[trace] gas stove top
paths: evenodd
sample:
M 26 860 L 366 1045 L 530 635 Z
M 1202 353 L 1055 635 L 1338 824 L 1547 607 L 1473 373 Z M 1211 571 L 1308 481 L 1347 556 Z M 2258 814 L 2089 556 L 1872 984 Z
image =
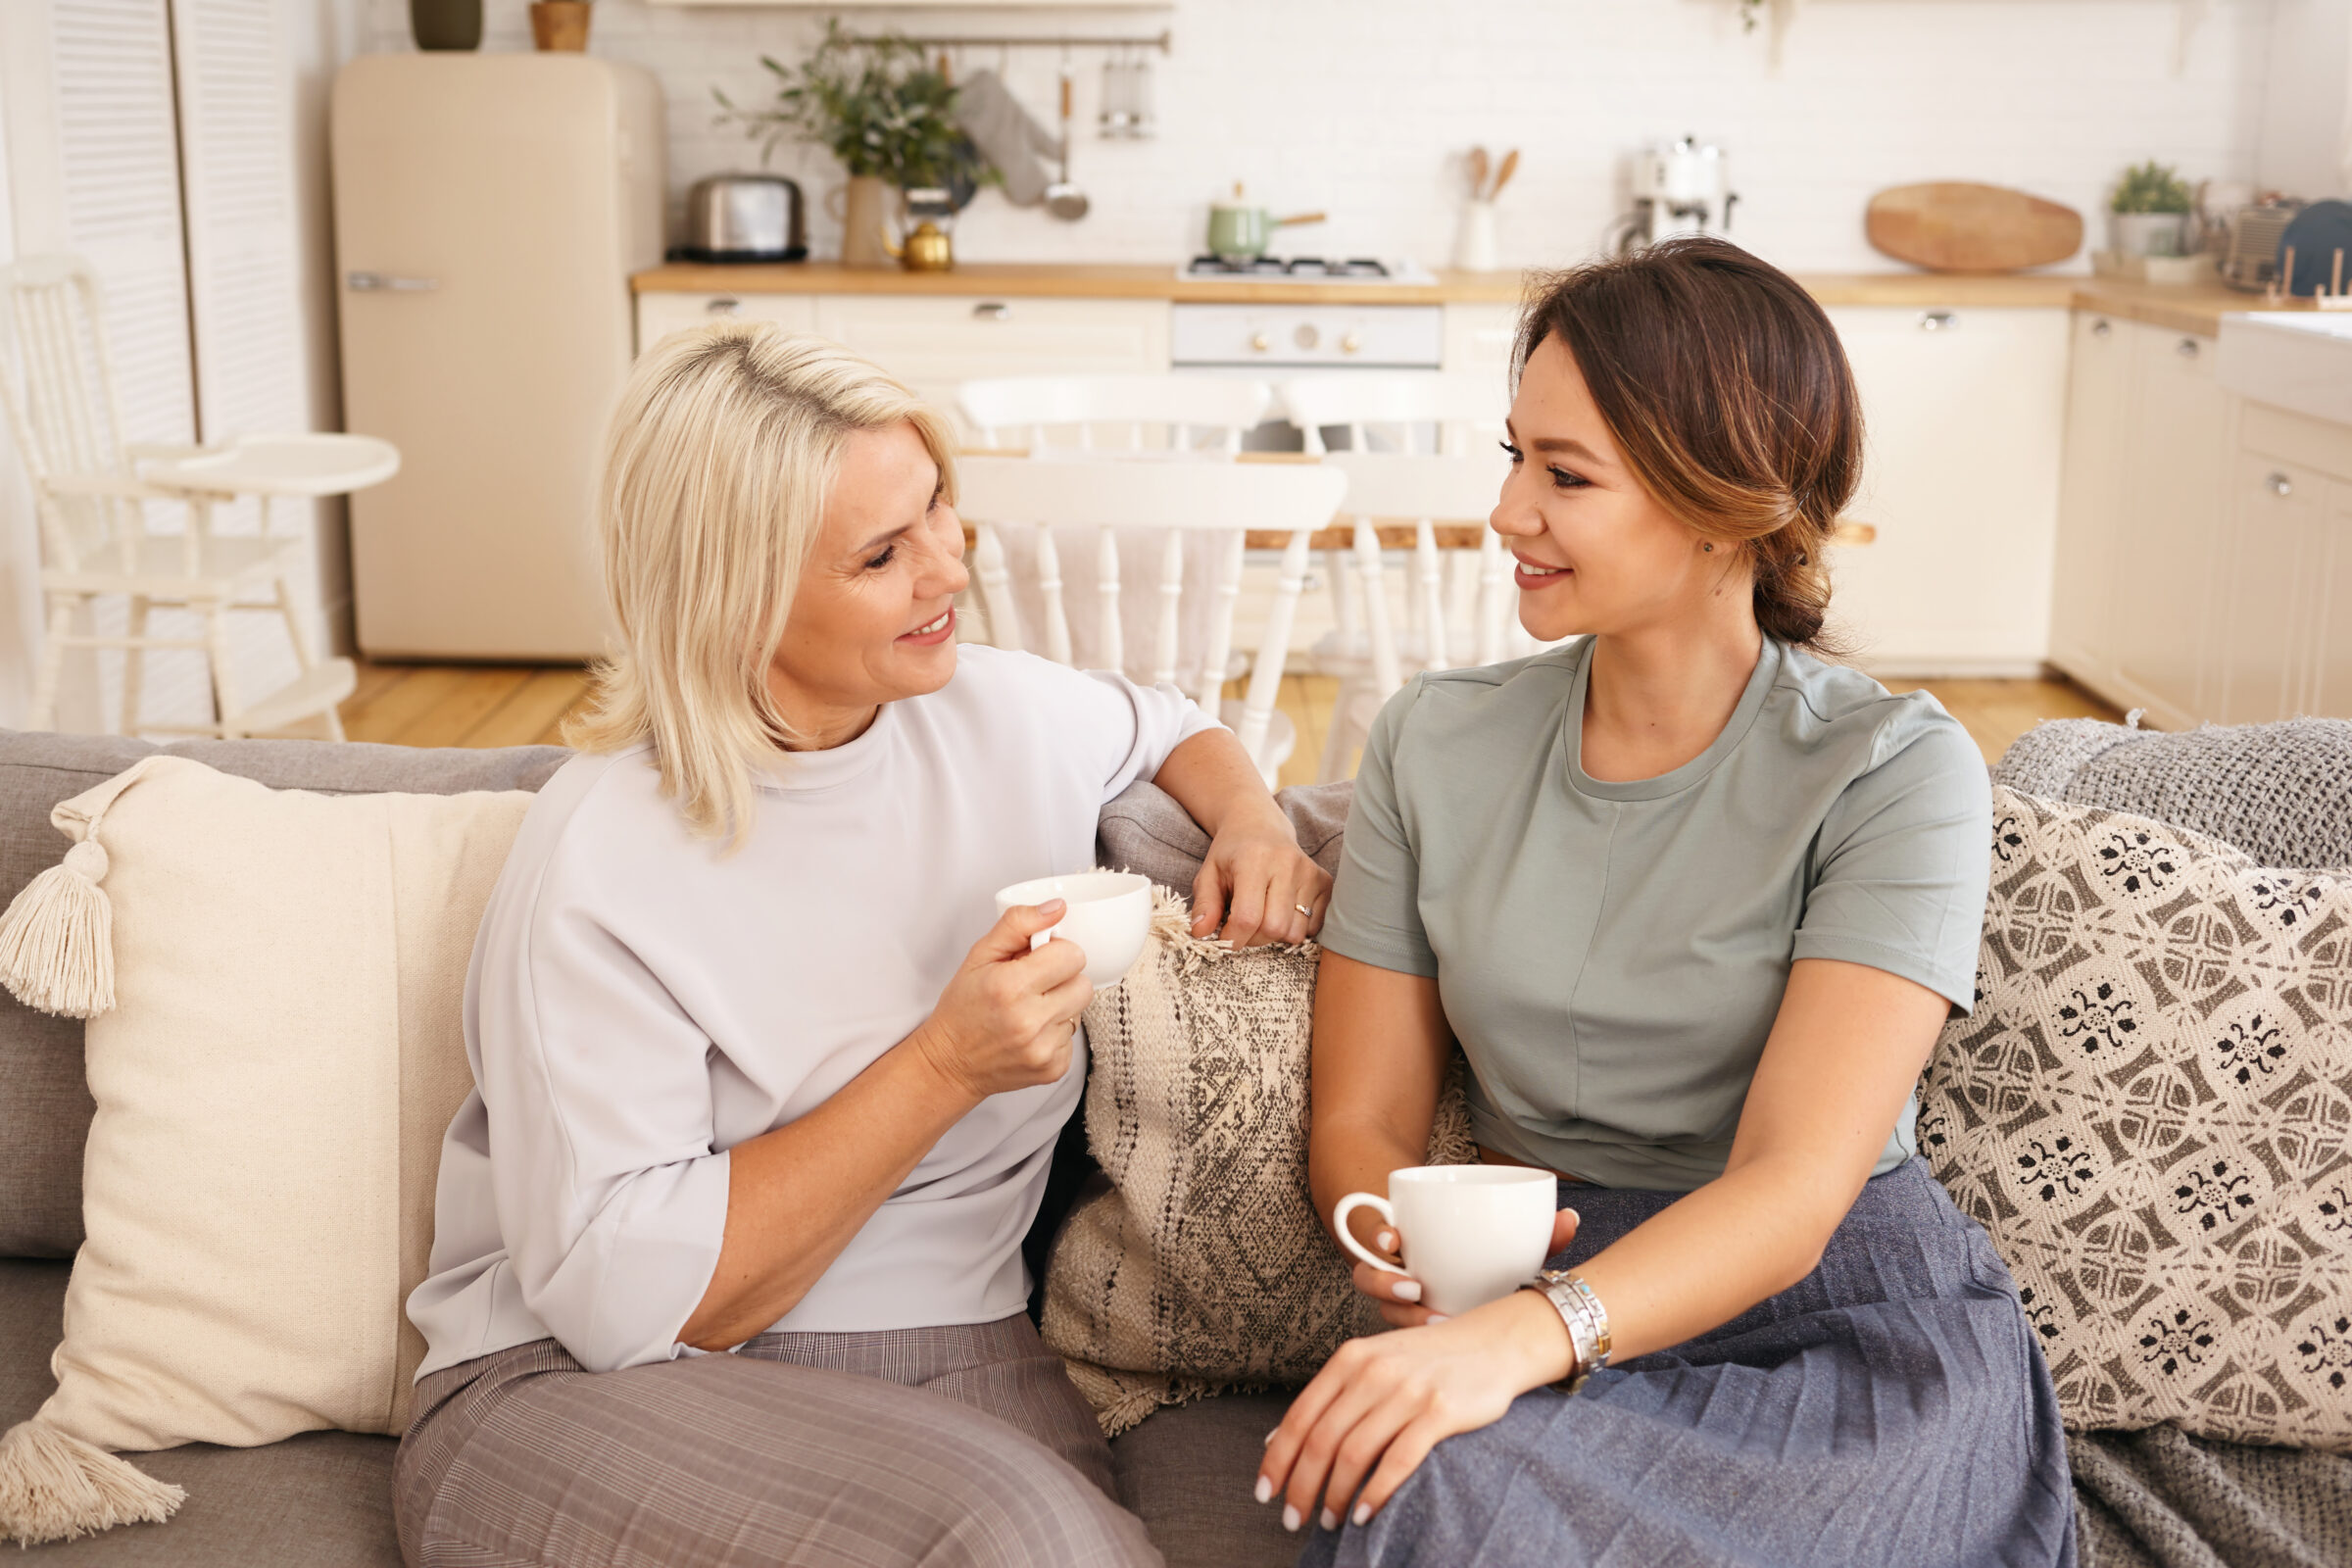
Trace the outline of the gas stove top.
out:
M 1232 263 L 1214 256 L 1200 256 L 1181 266 L 1178 276 L 1197 279 L 1222 279 L 1311 284 L 1353 283 L 1430 283 L 1436 280 L 1427 270 L 1410 261 L 1384 261 L 1366 258 L 1334 259 L 1318 257 L 1276 258 L 1264 257 Z

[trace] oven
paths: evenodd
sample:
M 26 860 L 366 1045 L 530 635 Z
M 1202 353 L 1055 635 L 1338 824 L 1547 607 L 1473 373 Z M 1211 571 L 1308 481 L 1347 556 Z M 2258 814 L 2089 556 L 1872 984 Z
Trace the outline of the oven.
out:
M 1441 368 L 1445 339 L 1442 305 L 1263 303 L 1236 304 L 1178 303 L 1171 306 L 1171 365 L 1176 373 L 1237 375 L 1280 385 L 1286 376 L 1312 371 L 1432 371 Z M 1299 451 L 1304 436 L 1289 419 L 1278 399 L 1271 418 L 1244 439 L 1248 451 Z M 1325 438 L 1333 448 L 1346 446 L 1345 432 L 1333 430 Z

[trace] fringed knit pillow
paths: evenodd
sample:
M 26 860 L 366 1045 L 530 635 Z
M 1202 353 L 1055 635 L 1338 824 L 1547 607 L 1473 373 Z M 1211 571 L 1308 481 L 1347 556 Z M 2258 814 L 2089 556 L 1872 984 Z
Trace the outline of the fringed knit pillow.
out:
M 1306 1183 L 1307 1069 L 1316 947 L 1235 950 L 1191 937 L 1185 902 L 1156 889 L 1152 943 L 1122 985 L 1096 998 L 1085 1015 L 1092 1064 L 1084 1107 L 1089 1144 L 1112 1187 L 1074 1210 L 1058 1238 L 1049 1270 L 1043 1333 L 1113 1437 L 1156 1408 L 1227 1388 L 1304 1383 L 1346 1339 L 1382 1328 L 1376 1309 L 1352 1290 L 1348 1268 L 1319 1222 Z M 1466 1163 L 1476 1152 L 1457 1080 L 1443 1095 L 1427 1159 L 1432 1163 Z
M 200 1442 L 252 1446 L 317 1428 L 398 1434 L 406 1425 L 422 1344 L 401 1304 L 426 1269 L 441 1137 L 470 1085 L 460 1005 L 474 928 L 531 794 L 334 796 L 270 789 L 180 758 L 157 757 L 56 808 L 52 819 L 74 847 L 22 892 L 0 923 L 0 981 L 29 1005 L 87 1019 L 84 1059 L 96 1109 L 84 1156 L 84 1231 L 65 1302 L 65 1338 L 51 1361 L 59 1386 L 35 1415 L 0 1437 L 0 1538 L 31 1544 L 170 1516 L 182 1494 L 109 1453 Z
M 2352 876 L 2265 868 L 2218 842 L 2153 820 L 1995 790 L 1992 872 L 1974 1016 L 1949 1024 L 1931 1060 L 1918 1127 L 1921 1149 L 1961 1208 L 1984 1225 L 2010 1266 L 2049 1362 L 2069 1427 L 2136 1429 L 2170 1421 L 2204 1438 L 2352 1451 Z

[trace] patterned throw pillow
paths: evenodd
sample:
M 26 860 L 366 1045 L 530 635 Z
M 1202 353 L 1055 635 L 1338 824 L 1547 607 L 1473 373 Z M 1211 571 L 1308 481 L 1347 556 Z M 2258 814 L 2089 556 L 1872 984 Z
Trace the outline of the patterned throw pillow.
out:
M 2352 876 L 2268 869 L 2213 840 L 2143 818 L 1995 790 L 1993 864 L 1974 1016 L 1949 1024 L 1929 1065 L 1919 1125 L 1921 1149 L 1961 1208 L 1984 1224 L 2010 1265 L 2051 1366 L 2069 1427 L 2136 1429 L 2172 1420 L 2197 1436 L 2352 1451 Z
M 1305 1383 L 1345 1339 L 1381 1328 L 1376 1309 L 1352 1290 L 1347 1264 L 1322 1228 L 1306 1184 L 1307 1059 L 1316 948 L 1237 950 L 1191 937 L 1185 901 L 1157 889 L 1152 943 L 1120 986 L 1096 998 L 1085 1013 L 1092 1063 L 1084 1107 L 1089 1144 L 1112 1187 L 1074 1209 L 1057 1238 L 1049 1267 L 1043 1333 L 1113 1437 L 1160 1406 L 1229 1388 Z M 1443 1095 L 1427 1161 L 1465 1163 L 1476 1152 L 1457 1080 Z

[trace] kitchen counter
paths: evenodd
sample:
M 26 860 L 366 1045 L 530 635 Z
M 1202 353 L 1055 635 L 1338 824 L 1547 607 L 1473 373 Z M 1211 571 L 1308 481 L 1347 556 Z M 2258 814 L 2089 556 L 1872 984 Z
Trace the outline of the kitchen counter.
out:
M 849 269 L 826 263 L 722 266 L 680 263 L 650 269 L 632 276 L 634 291 L 695 293 L 884 294 L 1169 300 L 1187 303 L 1280 304 L 1365 304 L 1519 303 L 1526 273 L 1441 270 L 1432 284 L 1309 284 L 1179 277 L 1172 265 L 970 263 L 947 272 L 918 273 L 893 270 Z M 2239 293 L 2216 283 L 2166 285 L 2060 274 L 1984 275 L 1891 272 L 1795 275 L 1823 305 L 1914 307 L 2068 308 L 2098 311 L 2179 331 L 2214 335 L 2224 313 L 2267 309 L 2261 295 Z M 2281 309 L 2309 310 L 2309 302 L 2297 301 Z

